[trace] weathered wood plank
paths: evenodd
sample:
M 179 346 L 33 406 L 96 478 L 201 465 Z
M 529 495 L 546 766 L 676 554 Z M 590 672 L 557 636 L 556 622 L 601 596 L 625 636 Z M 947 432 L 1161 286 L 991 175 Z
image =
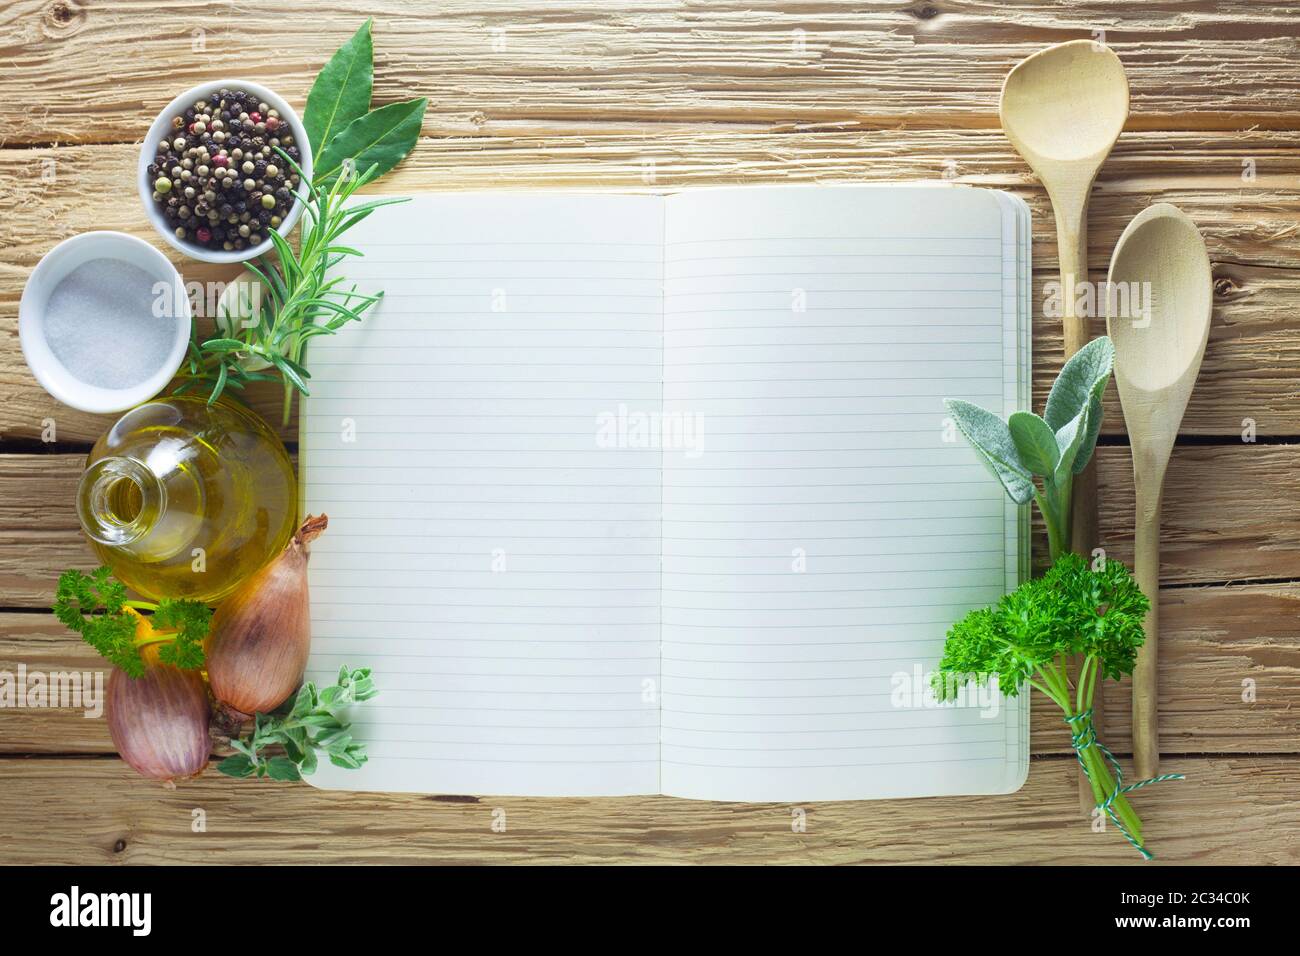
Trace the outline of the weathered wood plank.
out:
M 1300 585 L 1166 589 L 1162 595 L 1161 717 L 1162 749 L 1165 754 L 1300 753 Z M 86 719 L 86 708 L 95 709 L 95 699 L 68 700 L 69 707 L 0 708 L 0 753 L 110 753 L 112 749 L 103 719 Z M 0 680 L 6 673 L 16 678 L 19 666 L 45 674 L 67 672 L 108 675 L 102 659 L 49 615 L 0 613 Z M 1031 742 L 1033 753 L 1069 753 L 1068 737 L 1058 709 L 1035 694 Z M 1129 684 L 1108 684 L 1106 742 L 1113 751 L 1124 754 L 1130 750 Z M 82 678 L 93 691 L 96 677 Z
M 351 4 L 286 0 L 270 8 L 215 1 L 172 4 L 163 19 L 149 0 L 94 5 L 67 0 L 18 0 L 5 6 L 0 54 L 10 74 L 41 96 L 5 96 L 0 103 L 0 138 L 19 143 L 131 141 L 143 133 L 156 110 L 179 91 L 204 79 L 223 76 L 258 76 L 298 103 L 327 55 L 370 14 L 376 18 L 379 103 L 425 94 L 433 103 L 424 129 L 431 135 L 506 126 L 512 123 L 612 121 L 772 124 L 846 123 L 858 126 L 994 127 L 1001 80 L 1015 62 L 1046 44 L 1105 32 L 1105 40 L 1119 53 L 1131 78 L 1134 128 L 1202 128 L 1295 127 L 1300 116 L 1300 77 L 1294 69 L 1300 18 L 1288 4 L 1170 0 L 1138 8 L 1124 1 L 999 3 L 975 0 L 903 5 L 883 0 L 726 0 L 624 0 L 576 6 L 561 0 L 521 0 L 505 5 L 464 0 L 436 3 L 378 0 L 360 12 Z M 100 82 L 111 63 L 113 83 Z
M 1176 449 L 1166 482 L 1162 544 L 1162 582 L 1167 585 L 1203 584 L 1226 581 L 1300 579 L 1300 465 L 1300 446 L 1243 444 L 1236 446 L 1183 446 Z M 85 458 L 75 454 L 0 455 L 0 607 L 47 607 L 58 572 L 69 566 L 91 567 L 94 558 L 82 542 L 75 510 L 75 486 Z M 1102 543 L 1114 556 L 1131 561 L 1134 512 L 1130 456 L 1126 446 L 1098 448 Z
M 352 794 L 314 790 L 307 785 L 221 778 L 212 771 L 171 791 L 143 781 L 117 760 L 66 758 L 26 760 L 0 758 L 0 819 L 6 823 L 0 863 L 87 864 L 259 864 L 308 859 L 313 863 L 656 863 L 660 864 L 879 863 L 1093 863 L 1141 865 L 1142 860 L 1111 827 L 1095 834 L 1078 809 L 1074 762 L 1063 757 L 1035 761 L 1025 788 L 1013 796 L 807 804 L 729 804 L 658 797 L 603 799 L 458 798 L 450 800 L 410 794 Z M 1300 864 L 1300 757 L 1187 758 L 1180 766 L 1190 779 L 1146 788 L 1133 800 L 1159 864 Z M 801 811 L 807 829 L 797 832 L 791 823 Z M 505 833 L 492 829 L 504 811 Z M 192 832 L 200 814 L 206 831 Z
M 1102 279 L 1112 245 L 1134 212 L 1157 198 L 1178 203 L 1201 224 L 1215 262 L 1219 290 L 1211 340 L 1200 381 L 1182 426 L 1185 434 L 1235 435 L 1249 417 L 1261 436 L 1300 434 L 1300 403 L 1293 400 L 1300 366 L 1300 134 L 1143 134 L 1126 137 L 1102 177 L 1091 213 L 1091 259 L 1094 280 Z M 998 132 L 901 131 L 764 134 L 666 130 L 428 140 L 383 185 L 389 191 L 531 185 L 644 188 L 651 172 L 655 188 L 736 182 L 938 179 L 951 161 L 959 180 L 1014 190 L 1034 204 L 1037 269 L 1034 382 L 1039 403 L 1060 364 L 1059 320 L 1041 317 L 1045 282 L 1054 280 L 1054 237 L 1045 197 Z M 88 415 L 63 407 L 39 388 L 26 368 L 17 342 L 17 306 L 29 270 L 57 240 L 87 229 L 112 228 L 155 239 L 132 197 L 122 203 L 109 183 L 133 176 L 134 147 L 107 146 L 0 151 L 0 194 L 13 198 L 9 224 L 0 246 L 0 439 L 38 439 L 53 425 L 59 442 L 93 442 L 112 418 Z M 189 262 L 169 252 L 194 283 L 220 283 L 232 278 L 238 270 Z M 278 422 L 278 391 L 270 387 L 254 393 L 254 406 Z M 1106 431 L 1120 434 L 1123 424 L 1112 391 Z M 1241 180 L 1243 158 L 1256 162 L 1257 179 L 1248 183 Z

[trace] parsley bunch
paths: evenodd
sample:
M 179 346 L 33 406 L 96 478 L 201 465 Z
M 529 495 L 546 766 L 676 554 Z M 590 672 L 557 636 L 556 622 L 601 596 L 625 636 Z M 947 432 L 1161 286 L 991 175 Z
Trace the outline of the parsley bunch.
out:
M 103 566 L 88 574 L 74 569 L 66 571 L 59 578 L 53 610 L 57 618 L 70 629 L 81 634 L 82 638 L 105 658 L 132 678 L 144 675 L 146 664 L 140 653 L 147 647 L 157 645 L 158 660 L 181 669 L 199 669 L 204 663 L 203 643 L 207 633 L 211 615 L 210 609 L 198 601 L 165 599 L 158 603 L 128 599 L 125 585 L 113 578 L 108 567 Z M 141 610 L 153 612 L 149 617 L 139 614 Z
M 369 668 L 350 669 L 343 665 L 336 684 L 319 691 L 312 682 L 305 682 L 291 702 L 270 715 L 260 713 L 255 716 L 254 730 L 247 740 L 232 738 L 231 745 L 238 753 L 218 763 L 217 771 L 235 777 L 258 776 L 284 781 L 295 781 L 313 773 L 318 765 L 318 752 L 324 754 L 334 765 L 347 769 L 357 769 L 368 760 L 364 745 L 352 739 L 350 723 L 344 715 L 345 708 L 376 696 Z
M 931 681 L 939 700 L 954 699 L 960 687 L 985 675 L 997 674 L 1001 693 L 1015 697 L 1023 683 L 1036 688 L 1059 706 L 1070 724 L 1080 762 L 1088 774 L 1097 805 L 1105 808 L 1143 853 L 1142 823 L 1131 806 L 1091 723 L 1090 711 L 1099 675 L 1115 679 L 1132 672 L 1144 635 L 1143 622 L 1150 604 L 1123 563 L 1109 559 L 1093 569 L 1077 554 L 1066 553 L 1041 578 L 1029 580 L 990 607 L 973 611 L 949 629 L 940 666 Z M 1071 658 L 1082 660 L 1072 677 Z

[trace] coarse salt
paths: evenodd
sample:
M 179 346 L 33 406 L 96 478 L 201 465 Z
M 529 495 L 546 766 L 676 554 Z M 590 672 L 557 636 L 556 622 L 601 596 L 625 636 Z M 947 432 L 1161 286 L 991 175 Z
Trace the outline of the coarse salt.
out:
M 117 259 L 99 258 L 82 263 L 61 280 L 50 295 L 46 309 L 44 329 L 49 348 L 72 376 L 87 384 L 109 389 L 126 389 L 142 383 L 165 365 L 176 336 L 176 307 L 172 301 L 173 289 L 137 266 Z

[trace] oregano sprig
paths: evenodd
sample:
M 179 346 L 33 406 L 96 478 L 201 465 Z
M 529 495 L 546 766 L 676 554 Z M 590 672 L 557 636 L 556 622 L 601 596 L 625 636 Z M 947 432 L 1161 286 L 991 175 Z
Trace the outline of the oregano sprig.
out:
M 253 733 L 246 739 L 233 738 L 230 743 L 236 753 L 217 764 L 218 772 L 235 777 L 258 776 L 283 781 L 295 781 L 316 771 L 321 753 L 333 764 L 346 769 L 357 769 L 368 760 L 364 745 L 352 738 L 350 723 L 343 714 L 345 708 L 372 698 L 376 693 L 368 668 L 350 669 L 345 665 L 340 670 L 336 684 L 318 691 L 313 683 L 306 681 L 292 701 L 272 714 L 256 714 Z

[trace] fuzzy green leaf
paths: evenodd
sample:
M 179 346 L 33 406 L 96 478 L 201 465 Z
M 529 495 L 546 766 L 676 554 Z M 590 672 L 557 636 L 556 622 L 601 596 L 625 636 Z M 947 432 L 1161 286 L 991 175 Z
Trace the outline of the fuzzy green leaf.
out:
M 1008 420 L 1008 428 L 1022 463 L 1035 475 L 1048 476 L 1054 474 L 1060 455 L 1056 438 L 1052 430 L 1043 419 L 1031 412 L 1020 411 L 1012 414 Z
M 990 472 L 1002 485 L 1011 499 L 1018 504 L 1024 504 L 1033 499 L 1034 489 L 1030 473 L 1022 462 L 1007 424 L 991 412 L 965 401 L 950 399 L 945 402 L 958 429 L 974 448 Z
M 1113 364 L 1114 350 L 1110 339 L 1103 336 L 1088 343 L 1066 362 L 1049 392 L 1044 417 L 1053 430 L 1057 430 L 1070 420 L 1077 417 L 1094 396 L 1099 396 L 1109 378 Z

